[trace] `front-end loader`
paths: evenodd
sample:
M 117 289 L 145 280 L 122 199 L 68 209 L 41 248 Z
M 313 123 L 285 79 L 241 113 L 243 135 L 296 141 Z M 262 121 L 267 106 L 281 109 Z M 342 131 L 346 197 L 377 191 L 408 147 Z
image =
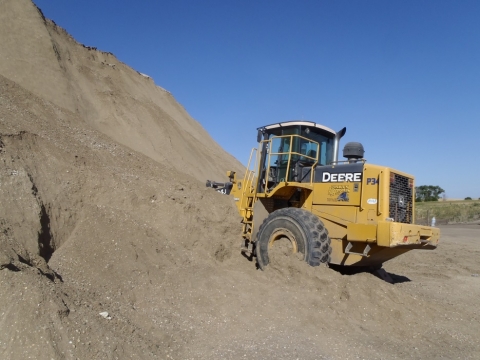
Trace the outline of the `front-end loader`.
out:
M 414 211 L 415 187 L 413 176 L 384 166 L 373 165 L 366 162 L 362 144 L 354 142 L 347 143 L 343 149 L 344 160 L 338 161 L 340 141 L 346 131 L 346 127 L 337 132 L 325 126 L 307 121 L 288 121 L 258 128 L 258 149 L 252 149 L 246 173 L 240 180 L 234 171 L 227 171 L 229 181 L 222 183 L 207 181 L 207 186 L 215 188 L 219 192 L 233 196 L 243 222 L 244 253 L 251 257 L 256 256 L 259 268 L 264 269 L 269 263 L 269 253 L 277 240 L 288 238 L 292 252 L 302 254 L 305 261 L 313 267 L 324 263 L 348 266 L 367 266 L 378 269 L 386 261 L 414 249 L 436 249 L 441 234 L 438 228 L 415 224 Z

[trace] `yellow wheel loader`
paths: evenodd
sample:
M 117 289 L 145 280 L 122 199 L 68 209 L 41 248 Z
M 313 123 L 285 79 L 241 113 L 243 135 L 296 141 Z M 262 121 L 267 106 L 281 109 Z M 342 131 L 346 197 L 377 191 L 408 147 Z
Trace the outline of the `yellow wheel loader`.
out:
M 379 268 L 386 261 L 413 249 L 435 249 L 438 244 L 440 233 L 438 228 L 415 224 L 414 213 L 415 186 L 413 176 L 387 167 L 368 164 L 364 158 L 364 150 L 362 144 L 354 142 L 347 143 L 343 149 L 344 160 L 338 161 L 340 141 L 346 131 L 346 127 L 337 132 L 325 126 L 307 121 L 291 121 L 264 126 L 257 129 L 258 149 L 252 150 L 245 175 L 240 179 L 234 171 L 227 171 L 229 181 L 222 183 L 207 181 L 207 185 L 222 193 L 233 196 L 243 222 L 244 253 L 252 258 L 256 256 L 259 268 L 263 269 L 269 264 L 269 252 L 277 240 L 288 238 L 292 252 L 302 254 L 305 261 L 313 267 L 325 263 L 348 266 L 368 266 Z

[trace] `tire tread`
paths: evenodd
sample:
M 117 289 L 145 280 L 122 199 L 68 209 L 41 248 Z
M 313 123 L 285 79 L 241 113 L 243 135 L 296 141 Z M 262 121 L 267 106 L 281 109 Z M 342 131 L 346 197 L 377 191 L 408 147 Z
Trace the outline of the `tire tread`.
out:
M 302 229 L 306 236 L 305 243 L 305 261 L 311 266 L 318 266 L 322 263 L 327 263 L 331 261 L 331 252 L 332 254 L 331 242 L 328 231 L 321 220 L 309 211 L 303 209 L 290 207 L 277 210 L 273 212 L 264 220 L 260 226 L 255 240 L 257 251 L 257 260 L 259 267 L 263 269 L 268 263 L 268 255 L 263 254 L 261 249 L 266 247 L 262 242 L 268 241 L 269 234 L 264 234 L 265 227 L 277 219 L 286 217 L 293 221 Z

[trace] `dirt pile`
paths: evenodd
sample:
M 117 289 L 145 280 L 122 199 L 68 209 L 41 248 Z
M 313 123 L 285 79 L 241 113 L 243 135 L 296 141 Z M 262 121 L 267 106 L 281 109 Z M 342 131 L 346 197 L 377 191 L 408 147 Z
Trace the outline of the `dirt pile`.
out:
M 240 255 L 240 225 L 232 199 L 205 188 L 203 181 L 212 175 L 223 176 L 223 171 L 239 164 L 204 137 L 203 131 L 166 92 L 107 54 L 82 47 L 52 22 L 43 19 L 40 12 L 27 0 L 0 1 L 0 257 L 0 359 L 123 359 L 127 358 L 196 359 L 226 358 L 275 359 L 475 358 L 480 349 L 477 301 L 480 294 L 478 255 L 478 228 L 443 230 L 447 234 L 439 251 L 411 253 L 385 265 L 397 283 L 391 285 L 367 273 L 346 276 L 325 267 L 311 268 L 293 256 L 280 252 L 270 268 L 262 272 Z
M 191 175 L 203 182 L 207 178 L 225 177 L 225 163 L 239 172 L 242 168 L 241 164 L 223 150 L 197 122 L 191 118 L 182 106 L 178 104 L 169 92 L 155 84 L 152 79 L 141 74 L 122 63 L 112 54 L 78 44 L 67 32 L 48 19 L 28 0 L 5 0 L 0 3 L 0 73 L 36 95 L 78 115 L 94 129 L 100 131 L 119 143 L 148 156 L 160 163 Z
M 1 162 L 0 187 L 2 236 L 0 246 L 2 267 L 11 272 L 1 271 L 7 280 L 2 287 L 2 304 L 8 304 L 3 323 L 19 326 L 24 332 L 32 321 L 37 325 L 31 343 L 35 348 L 10 340 L 11 332 L 1 332 L 6 344 L 11 344 L 7 358 L 14 358 L 15 350 L 24 349 L 18 358 L 25 358 L 26 354 L 41 358 L 48 358 L 65 352 L 60 339 L 65 336 L 66 325 L 51 326 L 65 316 L 71 324 L 76 307 L 96 308 L 90 313 L 95 315 L 89 323 L 75 325 L 77 331 L 88 326 L 92 342 L 105 330 L 90 330 L 100 311 L 107 309 L 115 314 L 116 322 L 122 319 L 122 305 L 136 314 L 139 307 L 143 307 L 147 290 L 168 277 L 166 288 L 175 288 L 179 276 L 178 267 L 192 268 L 199 260 L 206 268 L 231 256 L 232 243 L 238 231 L 230 198 L 209 191 L 191 177 L 160 165 L 148 158 L 116 143 L 83 123 L 77 115 L 39 98 L 4 77 L 0 77 Z M 141 333 L 128 316 L 129 333 Z M 133 350 L 145 342 L 134 337 L 130 339 Z M 94 352 L 81 357 L 100 356 L 98 348 L 85 346 Z M 51 346 L 50 356 L 46 345 L 38 342 L 43 336 Z M 227 235 L 210 240 L 211 233 Z M 115 340 L 128 344 L 128 339 Z M 152 314 L 144 314 L 145 322 Z M 105 355 L 113 350 L 105 347 Z M 141 311 L 133 317 L 142 318 Z M 154 297 L 165 298 L 161 293 Z

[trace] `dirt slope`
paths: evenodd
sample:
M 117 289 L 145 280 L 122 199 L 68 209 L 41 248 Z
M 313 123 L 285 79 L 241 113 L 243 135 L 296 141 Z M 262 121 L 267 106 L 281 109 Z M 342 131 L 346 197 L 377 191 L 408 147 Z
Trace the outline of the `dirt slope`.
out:
M 74 97 L 51 95 L 57 90 L 41 87 L 54 79 L 73 85 L 68 78 L 72 73 L 46 70 L 35 84 L 29 68 L 47 57 L 31 62 L 28 50 L 31 35 L 17 38 L 16 48 L 0 56 L 0 359 L 220 359 L 406 359 L 476 359 L 480 353 L 478 299 L 480 295 L 479 226 L 443 228 L 442 244 L 437 251 L 411 252 L 384 265 L 397 283 L 389 284 L 368 273 L 344 275 L 326 267 L 312 268 L 292 257 L 280 256 L 264 273 L 239 254 L 240 226 L 232 199 L 205 188 L 198 178 L 180 162 L 175 167 L 166 159 L 158 161 L 141 150 L 120 141 L 103 129 L 114 128 L 115 116 L 108 117 L 108 102 L 91 103 L 82 110 L 75 106 L 91 96 L 76 88 Z M 44 21 L 29 1 L 4 1 L 0 1 L 0 42 L 9 43 L 7 26 L 23 28 L 12 19 L 19 19 L 41 37 L 72 40 L 61 30 L 51 36 L 52 24 Z M 193 148 L 207 157 L 187 168 L 217 166 L 218 156 L 230 165 L 228 156 L 218 153 L 210 155 L 206 144 L 189 140 Z M 152 117 L 151 125 L 183 129 L 192 137 L 190 125 L 170 114 L 161 119 Z M 86 108 L 105 113 L 103 128 L 84 112 Z M 70 57 L 71 69 L 82 67 L 84 48 Z M 129 98 L 121 79 L 116 79 L 117 98 Z M 97 79 L 105 79 L 113 68 L 97 69 Z M 164 97 L 153 98 L 153 108 L 163 108 Z M 172 141 L 169 151 L 173 153 L 183 151 Z M 135 72 L 125 67 L 122 77 Z M 90 83 L 100 87 L 105 85 L 99 80 Z M 17 64 L 4 60 L 14 56 Z M 80 74 L 76 81 L 88 83 Z M 148 92 L 148 85 L 137 90 Z M 127 124 L 128 117 L 120 117 Z
M 144 76 L 122 63 L 112 54 L 79 44 L 61 28 L 43 17 L 42 13 L 28 0 L 1 0 L 0 5 L 0 73 L 38 96 L 76 114 L 94 128 L 118 142 L 144 154 L 159 162 L 191 175 L 203 182 L 208 178 L 224 179 L 226 165 L 236 171 L 242 171 L 242 165 L 218 146 L 199 123 L 192 119 L 182 106 L 178 104 L 168 91 L 155 85 L 152 79 Z
M 24 349 L 18 358 L 31 353 L 37 358 L 48 358 L 48 352 L 43 353 L 45 345 L 37 342 L 41 336 L 51 340 L 51 355 L 64 352 L 62 340 L 75 315 L 76 307 L 96 310 L 84 316 L 95 324 L 104 302 L 108 310 L 116 313 L 115 318 L 129 326 L 128 331 L 122 328 L 118 342 L 125 343 L 123 338 L 132 331 L 136 336 L 129 336 L 133 349 L 146 342 L 136 338 L 145 334 L 136 327 L 150 321 L 152 314 L 143 314 L 148 289 L 153 285 L 155 297 L 163 298 L 161 283 L 168 276 L 168 288 L 175 289 L 177 282 L 191 281 L 178 268 L 187 267 L 191 272 L 199 261 L 205 269 L 231 255 L 232 243 L 238 231 L 231 198 L 207 190 L 192 177 L 167 168 L 142 155 L 113 142 L 107 137 L 83 124 L 77 115 L 39 98 L 4 77 L 0 77 L 1 163 L 0 188 L 2 239 L 1 243 L 3 276 L 7 278 L 2 291 L 2 304 L 8 304 L 4 317 L 2 329 L 17 325 L 25 332 L 29 323 L 38 321 L 31 344 L 38 347 L 31 349 L 10 338 L 11 332 L 3 332 L 8 358 L 14 358 L 15 350 Z M 91 342 L 105 330 L 74 322 L 75 329 L 89 330 Z M 122 317 L 122 311 L 133 312 L 128 318 Z M 210 231 L 217 235 L 216 240 L 210 239 Z M 67 325 L 59 325 L 65 316 Z

